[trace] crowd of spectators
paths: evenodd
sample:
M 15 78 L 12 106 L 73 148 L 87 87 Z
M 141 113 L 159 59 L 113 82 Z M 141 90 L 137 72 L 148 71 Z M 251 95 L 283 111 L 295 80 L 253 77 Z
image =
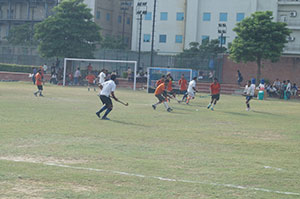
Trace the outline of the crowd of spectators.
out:
M 292 96 L 298 96 L 298 88 L 296 84 L 297 83 L 293 83 L 289 80 L 283 80 L 282 82 L 278 79 L 277 79 L 272 83 L 274 84 L 266 84 L 265 89 L 270 97 L 277 97 L 281 99 L 285 99 L 289 100 L 291 97 Z

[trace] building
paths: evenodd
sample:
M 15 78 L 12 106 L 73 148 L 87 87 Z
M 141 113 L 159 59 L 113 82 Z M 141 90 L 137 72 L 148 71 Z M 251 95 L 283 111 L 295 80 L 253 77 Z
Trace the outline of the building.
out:
M 133 9 L 132 4 L 133 0 L 85 0 L 85 2 L 91 10 L 94 17 L 94 21 L 101 27 L 101 32 L 102 36 L 107 37 L 112 37 L 116 38 L 123 39 L 124 43 L 130 48 L 131 44 L 132 34 L 132 29 Z
M 16 25 L 20 25 L 26 23 L 30 23 L 34 24 L 42 21 L 50 15 L 52 14 L 51 11 L 52 8 L 57 5 L 58 1 L 56 0 L 0 0 L 0 40 L 4 40 L 6 36 L 8 36 L 9 32 L 12 27 Z
M 225 0 L 157 0 L 156 19 L 154 45 L 154 50 L 160 53 L 171 53 L 175 54 L 183 51 L 183 49 L 188 48 L 190 42 L 197 42 L 201 43 L 205 39 L 219 39 L 223 46 L 227 46 L 236 36 L 233 30 L 237 23 L 257 11 L 273 11 L 274 21 L 286 22 L 292 31 L 291 37 L 288 38 L 289 42 L 284 50 L 285 54 L 300 54 L 300 0 Z M 150 51 L 151 47 L 153 11 L 153 0 L 134 0 L 134 6 L 139 2 L 147 2 L 147 9 L 148 13 L 143 17 L 142 32 L 142 51 Z M 137 50 L 139 41 L 139 22 L 135 19 L 133 23 L 132 46 L 132 50 Z M 219 26 L 226 32 L 222 35 L 218 32 Z M 136 5 L 133 12 L 136 13 Z

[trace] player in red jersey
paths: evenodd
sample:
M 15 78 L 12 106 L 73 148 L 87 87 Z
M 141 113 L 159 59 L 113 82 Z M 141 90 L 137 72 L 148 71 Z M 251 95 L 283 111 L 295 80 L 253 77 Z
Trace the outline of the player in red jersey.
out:
M 214 78 L 214 82 L 212 83 L 210 87 L 211 97 L 211 101 L 209 105 L 207 106 L 208 110 L 210 107 L 212 111 L 214 110 L 214 106 L 218 103 L 217 102 L 220 98 L 220 93 L 221 87 L 219 83 L 217 78 Z

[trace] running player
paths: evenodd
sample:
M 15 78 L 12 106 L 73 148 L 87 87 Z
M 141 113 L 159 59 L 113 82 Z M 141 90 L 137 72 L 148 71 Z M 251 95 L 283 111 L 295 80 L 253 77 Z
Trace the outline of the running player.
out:
M 96 115 L 100 118 L 100 115 L 105 109 L 106 111 L 104 115 L 101 119 L 104 120 L 111 120 L 106 116 L 112 111 L 113 107 L 112 101 L 110 98 L 110 94 L 114 100 L 117 101 L 119 100 L 115 97 L 114 92 L 116 88 L 115 79 L 116 81 L 116 75 L 112 75 L 110 79 L 110 80 L 107 81 L 101 84 L 99 84 L 99 86 L 101 90 L 99 95 L 101 100 L 103 104 L 102 108 L 97 112 L 96 111 Z
M 156 88 L 155 93 L 155 97 L 157 97 L 159 101 L 159 102 L 155 103 L 157 104 L 152 105 L 152 108 L 155 110 L 157 106 L 158 105 L 162 103 L 163 103 L 168 112 L 170 112 L 173 110 L 168 106 L 167 101 L 167 95 L 168 97 L 166 90 L 166 88 L 169 82 L 169 80 L 165 80 L 164 83 L 162 83 Z
M 102 69 L 99 75 L 98 76 L 98 84 L 103 84 L 105 82 L 107 71 L 106 69 Z
M 196 83 L 197 77 L 194 77 L 193 79 L 189 84 L 187 91 L 187 99 L 186 104 L 189 104 L 189 102 L 192 98 L 193 100 L 195 96 L 195 92 L 199 92 L 196 90 Z
M 176 100 L 179 104 L 181 101 L 177 99 L 176 94 L 172 87 L 173 85 L 173 77 L 172 77 L 170 72 L 169 72 L 166 77 L 167 80 L 169 80 L 169 82 L 167 86 L 167 92 L 171 95 L 172 95 L 175 100 L 176 98 Z
M 155 88 L 156 88 L 162 83 L 164 83 L 165 79 L 165 75 L 162 75 L 161 79 L 157 80 L 155 84 Z
M 182 101 L 184 101 L 187 96 L 188 95 L 185 95 L 187 93 L 187 85 L 188 87 L 187 81 L 184 76 L 184 73 L 183 75 L 182 73 L 181 78 L 178 82 L 180 89 L 180 94 L 183 94 L 184 96 L 183 95 Z
M 34 94 L 36 97 L 39 92 L 39 96 L 43 97 L 42 93 L 43 89 L 43 86 L 42 73 L 41 69 L 39 69 L 36 74 L 35 76 L 37 88 L 38 88 L 38 92 L 37 90 Z
M 214 78 L 214 82 L 211 84 L 210 89 L 211 97 L 211 101 L 209 105 L 208 104 L 207 109 L 211 108 L 212 112 L 214 110 L 214 106 L 218 103 L 217 102 L 220 98 L 220 91 L 221 87 L 219 83 L 217 78 Z
M 247 106 L 246 111 L 250 111 L 250 100 L 254 97 L 255 89 L 255 80 L 253 77 L 252 81 L 248 81 L 248 83 L 245 87 L 244 94 L 245 97 L 246 95 L 246 104 Z
M 94 89 L 95 92 L 96 90 L 95 85 L 94 81 L 95 83 L 95 77 L 96 79 L 95 75 L 94 75 L 91 73 L 89 73 L 86 77 L 86 78 L 88 82 L 88 91 L 90 91 L 90 87 L 93 87 Z

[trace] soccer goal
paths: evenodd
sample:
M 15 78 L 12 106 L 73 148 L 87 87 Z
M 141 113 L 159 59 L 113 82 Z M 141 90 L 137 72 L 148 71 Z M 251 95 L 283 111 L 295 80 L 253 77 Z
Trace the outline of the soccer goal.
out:
M 153 67 L 149 67 L 147 70 L 148 75 L 147 82 L 147 89 L 148 93 L 153 93 L 155 89 L 155 85 L 156 81 L 162 77 L 162 75 L 166 75 L 171 72 L 171 76 L 173 77 L 173 88 L 178 89 L 179 89 L 178 82 L 180 80 L 182 73 L 187 81 L 191 81 L 192 79 L 193 71 L 192 69 L 174 68 L 165 68 Z
M 64 58 L 63 81 L 63 86 L 76 85 L 85 85 L 88 80 L 85 79 L 87 75 L 92 74 L 97 77 L 102 70 L 102 69 L 106 69 L 108 72 L 108 79 L 111 74 L 117 74 L 117 79 L 119 83 L 126 87 L 126 85 L 136 91 L 137 73 L 137 61 L 116 60 L 88 59 L 68 58 Z M 74 76 L 77 69 L 79 69 L 80 73 L 80 78 L 74 82 Z

